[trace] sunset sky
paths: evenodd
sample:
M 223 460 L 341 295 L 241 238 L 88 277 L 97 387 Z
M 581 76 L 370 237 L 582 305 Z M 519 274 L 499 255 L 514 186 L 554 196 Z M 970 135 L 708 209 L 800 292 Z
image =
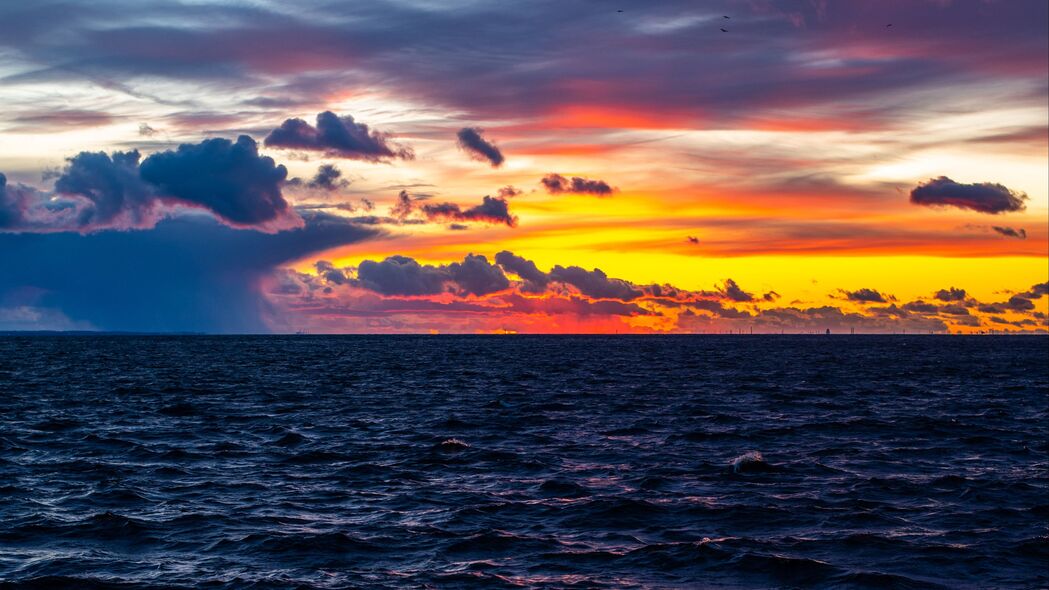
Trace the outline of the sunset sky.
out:
M 825 332 L 1046 331 L 1049 297 L 1049 4 L 1043 0 L 954 0 L 649 2 L 627 1 L 500 2 L 415 0 L 379 2 L 184 1 L 0 2 L 0 304 L 0 330 L 80 330 L 243 332 Z

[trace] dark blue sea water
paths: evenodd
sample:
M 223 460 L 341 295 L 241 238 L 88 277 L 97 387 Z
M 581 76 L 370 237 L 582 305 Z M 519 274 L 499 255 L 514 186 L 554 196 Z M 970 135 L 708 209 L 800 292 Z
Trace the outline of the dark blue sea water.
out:
M 1042 337 L 699 336 L 695 337 L 7 337 L 0 339 L 0 588 L 1001 588 L 1041 588 L 1049 585 L 1049 339 Z

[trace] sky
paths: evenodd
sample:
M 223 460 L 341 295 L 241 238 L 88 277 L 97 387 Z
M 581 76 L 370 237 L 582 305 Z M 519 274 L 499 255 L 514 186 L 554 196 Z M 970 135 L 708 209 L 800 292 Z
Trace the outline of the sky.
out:
M 335 2 L 101 0 L 77 1 L 0 2 L 0 330 L 84 330 L 234 333 L 543 333 L 1046 332 L 1049 322 L 1049 4 L 1042 0 L 752 0 L 697 2 L 619 0 L 502 2 L 411 0 Z

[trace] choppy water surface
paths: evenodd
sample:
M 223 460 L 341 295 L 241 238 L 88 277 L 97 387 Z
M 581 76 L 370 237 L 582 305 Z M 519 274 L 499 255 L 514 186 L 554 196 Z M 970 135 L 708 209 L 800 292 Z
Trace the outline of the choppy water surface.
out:
M 0 344 L 0 588 L 682 587 L 1037 588 L 1049 585 L 1049 447 L 1049 339 L 1033 337 L 732 337 L 7 337 Z

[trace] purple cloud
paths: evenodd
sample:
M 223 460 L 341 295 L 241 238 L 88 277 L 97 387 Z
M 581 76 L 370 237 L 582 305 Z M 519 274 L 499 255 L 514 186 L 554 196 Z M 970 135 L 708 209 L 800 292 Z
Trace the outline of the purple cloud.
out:
M 591 194 L 600 197 L 610 196 L 616 190 L 603 180 L 593 180 L 580 177 L 573 177 L 569 179 L 559 174 L 552 173 L 542 178 L 541 183 L 550 194 L 572 193 L 577 194 Z
M 956 182 L 944 176 L 920 184 L 911 191 L 910 199 L 913 204 L 927 206 L 952 207 L 990 214 L 1021 211 L 1026 208 L 1025 202 L 1028 198 L 1027 194 L 1015 192 L 1001 184 L 991 183 L 978 183 L 968 184 Z
M 356 122 L 351 115 L 340 117 L 328 110 L 317 115 L 315 127 L 300 118 L 288 119 L 266 137 L 265 146 L 323 152 L 329 156 L 377 162 L 395 159 L 414 160 L 414 153 L 409 147 L 399 146 L 389 141 L 389 134 L 369 129 L 368 125 Z
M 492 167 L 497 168 L 503 163 L 505 159 L 501 151 L 497 146 L 483 138 L 481 134 L 483 130 L 476 128 L 467 127 L 462 129 L 457 133 L 458 145 L 474 159 L 489 162 Z

